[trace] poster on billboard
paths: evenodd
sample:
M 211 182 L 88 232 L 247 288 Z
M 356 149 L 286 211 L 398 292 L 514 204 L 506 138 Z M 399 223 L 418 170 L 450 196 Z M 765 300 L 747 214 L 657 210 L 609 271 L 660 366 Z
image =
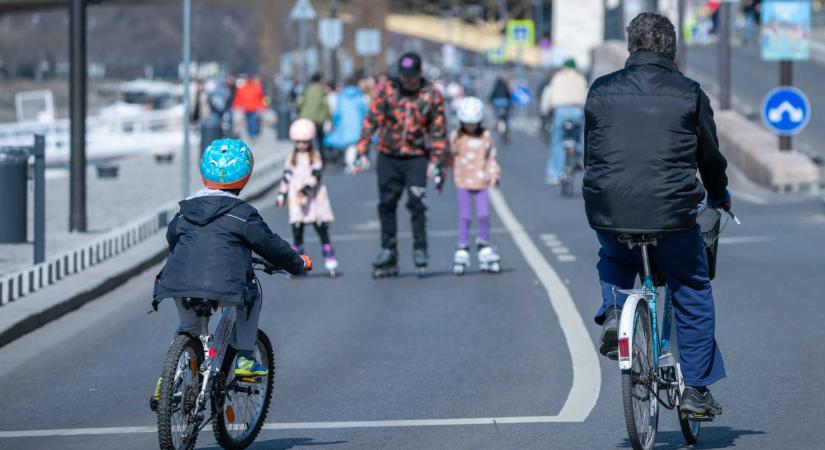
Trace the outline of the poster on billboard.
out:
M 810 0 L 767 0 L 762 3 L 761 54 L 763 60 L 775 61 L 779 60 L 790 61 L 808 60 L 810 56 L 811 7 Z

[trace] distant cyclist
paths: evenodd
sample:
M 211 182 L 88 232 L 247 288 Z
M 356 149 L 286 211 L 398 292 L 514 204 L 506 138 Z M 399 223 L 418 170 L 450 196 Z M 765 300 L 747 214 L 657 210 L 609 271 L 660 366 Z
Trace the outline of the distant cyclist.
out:
M 490 102 L 493 108 L 499 132 L 503 134 L 505 141 L 509 140 L 510 134 L 510 117 L 513 106 L 512 93 L 510 89 L 509 84 L 501 75 L 496 80 L 490 95 Z
M 632 288 L 641 268 L 641 256 L 638 247 L 632 250 L 616 241 L 617 233 L 663 235 L 651 252 L 655 263 L 672 292 L 681 366 L 686 386 L 681 399 L 682 408 L 693 413 L 719 415 L 722 410 L 706 387 L 726 376 L 723 361 L 715 340 L 715 312 L 704 241 L 696 224 L 698 208 L 706 193 L 710 207 L 729 209 L 731 200 L 727 187 L 726 161 L 719 149 L 716 128 L 708 98 L 696 82 L 682 75 L 674 64 L 677 36 L 668 18 L 652 13 L 641 13 L 628 26 L 629 57 L 624 69 L 600 78 L 592 84 L 585 108 L 585 171 L 583 192 L 589 223 L 596 231 L 601 247 L 598 267 L 603 301 L 594 321 L 603 326 L 600 348 L 602 355 L 616 354 L 618 346 L 617 327 L 621 307 L 627 298 L 617 290 Z
M 580 129 L 583 136 L 583 128 L 584 114 L 583 109 L 587 94 L 587 80 L 576 68 L 576 63 L 574 59 L 568 58 L 561 69 L 553 76 L 550 82 L 542 92 L 540 104 L 541 114 L 552 116 L 553 131 L 549 158 L 545 174 L 545 182 L 552 185 L 558 185 L 565 167 L 564 133 L 563 126 L 565 122 L 569 122 Z M 583 148 L 583 138 L 579 138 L 577 146 L 577 154 L 581 155 Z

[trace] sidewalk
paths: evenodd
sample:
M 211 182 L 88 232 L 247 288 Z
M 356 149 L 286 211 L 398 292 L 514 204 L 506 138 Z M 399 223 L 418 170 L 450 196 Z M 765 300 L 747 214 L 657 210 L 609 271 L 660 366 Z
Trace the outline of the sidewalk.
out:
M 88 233 L 68 233 L 69 205 L 69 174 L 67 169 L 51 169 L 47 170 L 46 217 L 46 259 L 72 250 L 98 238 L 103 234 L 178 201 L 181 199 L 181 159 L 178 154 L 172 163 L 156 163 L 151 154 L 115 161 L 121 170 L 117 179 L 99 179 L 93 166 L 87 169 L 87 193 Z M 31 241 L 24 244 L 0 244 L 0 278 L 5 275 L 33 265 L 33 245 Z M 276 142 L 273 131 L 267 128 L 256 143 L 250 143 L 259 165 L 288 151 L 288 144 Z M 198 139 L 193 139 L 191 147 L 191 193 L 202 187 L 198 169 L 200 152 Z M 29 192 L 29 235 L 31 240 L 33 223 L 32 211 L 33 193 Z

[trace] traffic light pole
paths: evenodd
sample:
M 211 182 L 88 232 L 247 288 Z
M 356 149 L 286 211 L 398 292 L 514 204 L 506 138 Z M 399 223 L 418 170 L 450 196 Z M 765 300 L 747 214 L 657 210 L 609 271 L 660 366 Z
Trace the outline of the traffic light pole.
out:
M 779 67 L 780 69 L 780 86 L 793 86 L 793 61 L 780 61 Z M 782 151 L 789 151 L 793 149 L 793 137 L 789 135 L 787 136 L 779 136 L 779 149 Z

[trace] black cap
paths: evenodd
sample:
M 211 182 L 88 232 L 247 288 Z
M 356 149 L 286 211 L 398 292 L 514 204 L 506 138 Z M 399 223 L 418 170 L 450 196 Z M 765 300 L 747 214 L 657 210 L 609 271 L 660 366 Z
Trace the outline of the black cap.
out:
M 411 52 L 406 52 L 399 59 L 399 74 L 406 77 L 419 75 L 421 71 L 421 58 L 417 53 Z

